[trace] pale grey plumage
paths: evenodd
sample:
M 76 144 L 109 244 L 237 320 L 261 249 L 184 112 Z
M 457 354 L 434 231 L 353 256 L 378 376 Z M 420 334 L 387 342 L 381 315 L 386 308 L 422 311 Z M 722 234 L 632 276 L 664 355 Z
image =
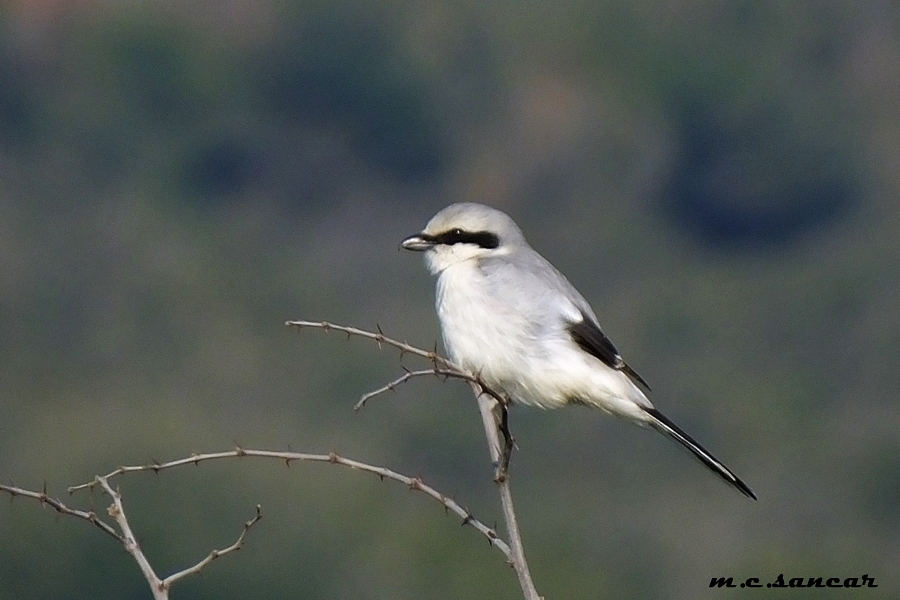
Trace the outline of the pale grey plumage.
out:
M 615 347 L 603 333 L 591 306 L 561 273 L 529 246 L 517 224 L 503 212 L 480 204 L 461 203 L 447 207 L 432 218 L 422 232 L 404 239 L 403 248 L 424 252 L 430 271 L 437 276 L 436 306 L 446 349 L 452 361 L 482 378 L 487 385 L 509 396 L 514 403 L 550 408 L 576 403 L 596 407 L 643 425 L 651 425 L 684 445 L 701 461 L 743 493 L 755 499 L 748 486 L 654 407 L 639 386 L 647 387 L 643 379 L 623 361 Z

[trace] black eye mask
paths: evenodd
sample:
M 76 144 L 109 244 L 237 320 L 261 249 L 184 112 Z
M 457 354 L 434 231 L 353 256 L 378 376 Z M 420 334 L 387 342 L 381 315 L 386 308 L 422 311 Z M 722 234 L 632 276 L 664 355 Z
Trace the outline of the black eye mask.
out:
M 499 239 L 496 234 L 486 231 L 470 232 L 455 228 L 438 234 L 433 236 L 428 236 L 428 240 L 436 244 L 454 245 L 455 244 L 473 244 L 486 249 L 496 249 L 499 245 Z

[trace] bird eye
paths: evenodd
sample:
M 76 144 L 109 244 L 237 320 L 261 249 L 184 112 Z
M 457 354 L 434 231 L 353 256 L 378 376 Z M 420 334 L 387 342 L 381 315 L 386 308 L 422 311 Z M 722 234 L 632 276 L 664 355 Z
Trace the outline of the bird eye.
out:
M 461 228 L 452 228 L 436 236 L 436 242 L 447 245 L 464 244 L 470 244 L 478 246 L 484 249 L 496 249 L 499 245 L 499 239 L 496 234 L 485 231 L 479 231 L 473 232 L 464 230 Z

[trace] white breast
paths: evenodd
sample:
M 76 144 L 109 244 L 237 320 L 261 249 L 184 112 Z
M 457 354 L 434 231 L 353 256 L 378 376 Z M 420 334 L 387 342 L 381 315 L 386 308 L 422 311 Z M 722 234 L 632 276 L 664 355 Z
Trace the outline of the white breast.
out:
M 529 330 L 529 324 L 522 316 L 511 312 L 504 299 L 492 296 L 474 260 L 456 264 L 440 273 L 437 284 L 436 307 L 441 324 L 444 342 L 451 359 L 474 373 L 479 373 L 487 382 L 497 384 L 504 382 L 517 368 L 526 352 L 526 336 Z

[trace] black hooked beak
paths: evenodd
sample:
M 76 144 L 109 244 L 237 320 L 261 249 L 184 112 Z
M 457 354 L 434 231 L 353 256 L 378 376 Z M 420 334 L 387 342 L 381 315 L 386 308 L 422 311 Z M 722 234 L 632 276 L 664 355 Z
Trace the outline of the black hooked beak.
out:
M 425 251 L 431 249 L 436 243 L 435 239 L 431 235 L 420 233 L 408 237 L 403 240 L 400 245 L 402 248 L 413 251 Z

